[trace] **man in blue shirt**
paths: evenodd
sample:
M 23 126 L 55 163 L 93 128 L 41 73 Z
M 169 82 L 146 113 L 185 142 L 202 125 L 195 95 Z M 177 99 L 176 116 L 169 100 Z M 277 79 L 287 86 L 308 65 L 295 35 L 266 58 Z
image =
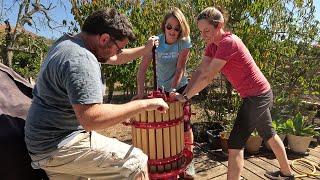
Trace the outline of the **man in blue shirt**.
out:
M 34 168 L 43 168 L 51 179 L 80 179 L 84 178 L 103 179 L 147 179 L 147 156 L 140 150 L 117 140 L 100 135 L 93 130 L 103 129 L 122 122 L 142 111 L 160 109 L 164 111 L 168 110 L 168 105 L 161 99 L 136 100 L 125 104 L 116 105 L 110 104 L 103 104 L 103 89 L 101 77 L 100 63 L 121 64 L 128 62 L 151 51 L 156 40 L 150 38 L 145 46 L 128 49 L 123 49 L 129 41 L 135 38 L 131 24 L 125 16 L 119 13 L 114 9 L 106 9 L 95 12 L 86 19 L 82 27 L 82 32 L 74 36 L 66 34 L 56 41 L 49 51 L 47 57 L 42 66 L 33 93 L 33 101 L 28 114 L 25 129 L 25 140 Z

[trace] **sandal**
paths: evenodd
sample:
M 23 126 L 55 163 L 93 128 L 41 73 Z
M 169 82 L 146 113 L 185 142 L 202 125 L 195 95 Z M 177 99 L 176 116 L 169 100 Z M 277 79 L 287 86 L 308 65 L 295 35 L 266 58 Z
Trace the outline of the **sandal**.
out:
M 294 174 L 288 175 L 284 175 L 281 171 L 277 170 L 279 171 L 267 171 L 264 175 L 270 179 L 275 180 L 294 180 L 295 178 Z

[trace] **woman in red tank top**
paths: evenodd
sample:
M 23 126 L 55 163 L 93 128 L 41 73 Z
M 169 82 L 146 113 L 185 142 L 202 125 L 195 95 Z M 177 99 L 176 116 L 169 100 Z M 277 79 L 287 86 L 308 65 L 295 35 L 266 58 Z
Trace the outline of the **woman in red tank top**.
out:
M 232 130 L 230 134 L 228 145 L 228 179 L 240 179 L 240 174 L 244 164 L 244 146 L 251 133 L 256 129 L 262 138 L 269 143 L 279 162 L 280 166 L 280 171 L 270 172 L 266 172 L 265 176 L 272 179 L 295 179 L 291 171 L 283 143 L 272 127 L 270 109 L 272 105 L 273 95 L 269 83 L 256 64 L 249 51 L 239 37 L 231 33 L 224 30 L 225 19 L 221 11 L 213 7 L 208 7 L 201 12 L 197 18 L 197 24 L 202 38 L 206 43 L 206 47 L 202 61 L 196 72 L 193 75 L 185 90 L 182 94 L 176 94 L 176 98 L 180 101 L 184 102 L 188 100 L 211 83 L 217 73 L 220 72 L 224 74 L 235 90 L 239 93 L 243 100 L 239 110 Z

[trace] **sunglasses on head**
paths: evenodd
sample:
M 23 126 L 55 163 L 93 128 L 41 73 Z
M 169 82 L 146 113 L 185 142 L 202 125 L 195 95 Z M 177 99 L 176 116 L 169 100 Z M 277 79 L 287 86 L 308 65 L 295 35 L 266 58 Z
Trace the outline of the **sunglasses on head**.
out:
M 177 26 L 173 28 L 173 26 L 169 24 L 165 26 L 167 30 L 169 30 L 174 29 L 176 32 L 180 32 L 181 31 L 180 27 L 177 27 Z

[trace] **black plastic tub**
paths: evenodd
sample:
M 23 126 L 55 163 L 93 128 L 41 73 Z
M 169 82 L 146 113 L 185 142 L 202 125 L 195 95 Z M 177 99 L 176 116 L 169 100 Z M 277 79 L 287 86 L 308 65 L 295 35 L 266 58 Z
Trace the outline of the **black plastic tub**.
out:
M 221 131 L 222 133 L 223 129 L 214 129 L 212 130 L 207 130 L 206 132 L 208 136 L 208 139 L 209 143 L 211 146 L 213 150 L 220 149 L 221 149 L 221 145 L 220 134 Z
M 223 129 L 223 128 L 220 123 L 216 122 L 197 122 L 192 124 L 192 128 L 194 136 L 195 143 L 196 142 L 201 143 L 208 142 L 209 136 L 208 138 L 207 130 L 218 130 Z

